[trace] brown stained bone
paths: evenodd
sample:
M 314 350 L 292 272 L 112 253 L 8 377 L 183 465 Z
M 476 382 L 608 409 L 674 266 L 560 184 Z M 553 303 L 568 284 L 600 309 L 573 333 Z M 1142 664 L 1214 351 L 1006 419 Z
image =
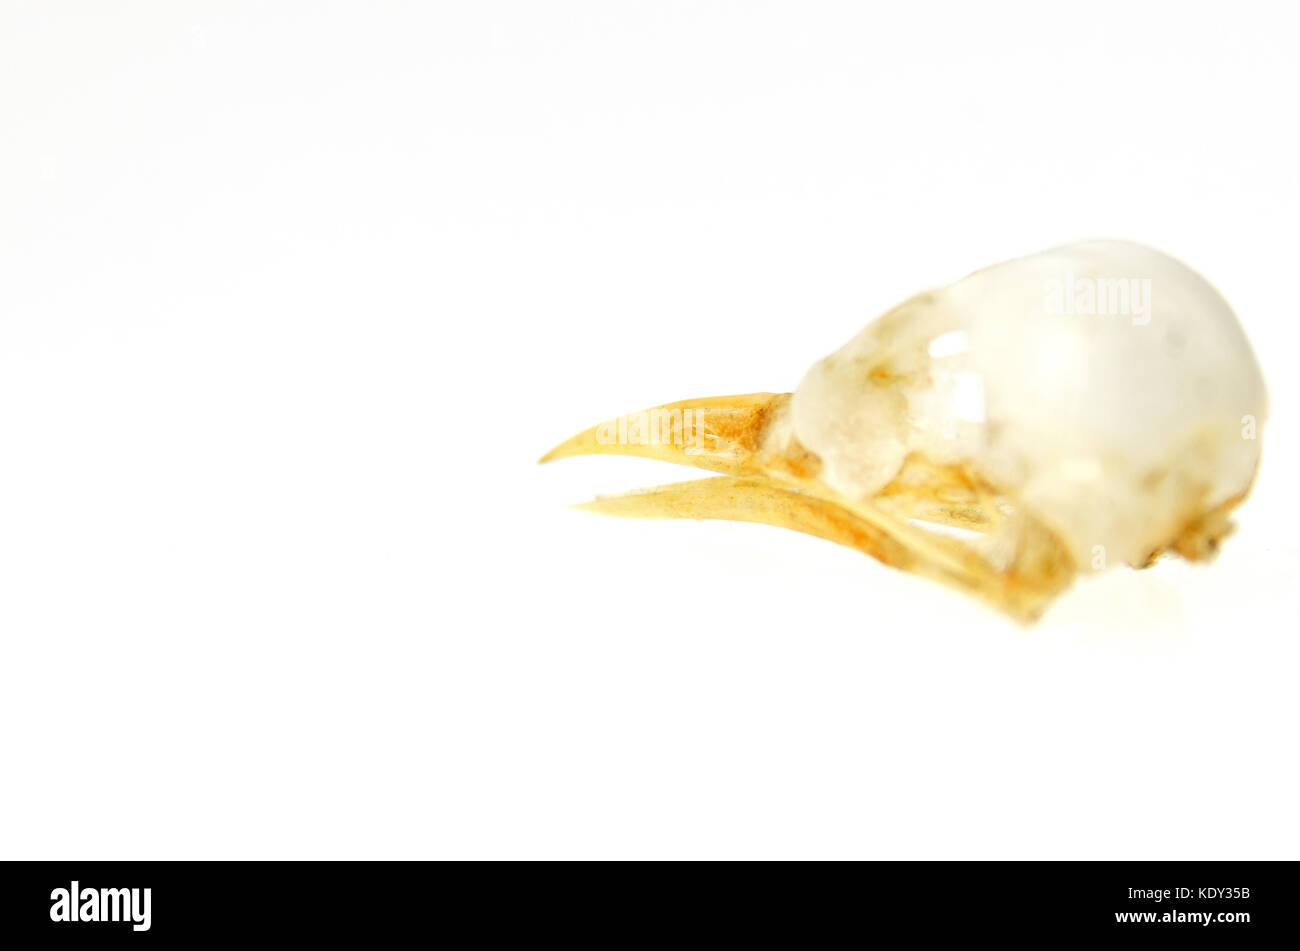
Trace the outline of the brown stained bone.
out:
M 1025 517 L 1007 518 L 1008 501 L 963 467 L 935 465 L 917 456 L 909 457 L 899 475 L 874 497 L 860 500 L 842 497 L 816 479 L 822 463 L 781 426 L 791 394 L 758 393 L 669 403 L 622 419 L 640 423 L 658 413 L 668 435 L 685 431 L 673 428 L 674 413 L 699 412 L 703 431 L 692 446 L 684 439 L 652 439 L 634 424 L 624 428 L 646 441 L 617 442 L 618 418 L 587 430 L 557 446 L 539 461 L 589 454 L 631 455 L 706 469 L 726 476 L 669 485 L 595 500 L 578 506 L 583 510 L 625 517 L 668 519 L 718 519 L 753 522 L 796 530 L 855 548 L 890 566 L 939 580 L 978 597 L 1021 621 L 1032 621 L 1071 582 L 1076 569 L 1063 544 L 1040 523 Z M 945 537 L 911 523 L 915 520 L 983 532 L 1003 554 L 998 559 L 964 541 Z

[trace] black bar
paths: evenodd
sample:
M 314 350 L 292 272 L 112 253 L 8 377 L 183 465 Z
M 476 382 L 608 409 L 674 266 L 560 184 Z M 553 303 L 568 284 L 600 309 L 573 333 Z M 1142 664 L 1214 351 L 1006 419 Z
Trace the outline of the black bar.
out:
M 929 938 L 1066 938 L 1208 940 L 1219 942 L 1291 941 L 1296 932 L 1296 863 L 942 862 L 825 863 L 817 869 L 774 864 L 655 863 L 666 867 L 587 869 L 582 862 L 542 869 L 541 863 L 238 862 L 46 862 L 0 864 L 0 927 L 7 947 L 13 937 L 44 943 L 68 939 L 81 943 L 310 937 L 371 943 L 419 934 L 438 940 L 467 932 L 485 940 L 518 930 L 533 940 L 596 938 L 615 945 L 627 940 L 733 939 L 748 932 L 781 940 L 869 939 L 898 934 Z M 75 893 L 78 920 L 70 920 Z

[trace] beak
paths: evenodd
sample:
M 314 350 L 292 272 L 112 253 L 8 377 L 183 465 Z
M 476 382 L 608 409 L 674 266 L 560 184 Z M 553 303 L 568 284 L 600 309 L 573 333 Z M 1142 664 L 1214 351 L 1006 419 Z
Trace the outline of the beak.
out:
M 852 547 L 892 567 L 930 577 L 973 594 L 1024 623 L 1037 619 L 1051 599 L 1068 585 L 1075 571 L 1071 558 L 1053 536 L 1034 521 L 1008 519 L 996 493 L 960 468 L 934 466 L 912 457 L 892 483 L 871 499 L 847 499 L 820 481 L 821 460 L 798 443 L 789 420 L 790 394 L 759 393 L 674 402 L 606 421 L 566 440 L 538 460 L 542 463 L 577 455 L 628 455 L 691 466 L 722 474 L 714 477 L 599 498 L 575 507 L 585 511 L 631 518 L 747 521 L 791 529 Z M 921 527 L 918 523 L 965 529 L 987 544 L 973 544 Z M 1006 563 L 1007 537 L 1015 539 L 1015 557 Z
M 635 456 L 697 467 L 731 475 L 757 472 L 755 460 L 773 416 L 784 412 L 791 394 L 758 393 L 739 396 L 715 397 L 671 403 L 610 420 L 577 434 L 554 448 L 540 459 L 540 463 L 578 455 L 606 454 Z

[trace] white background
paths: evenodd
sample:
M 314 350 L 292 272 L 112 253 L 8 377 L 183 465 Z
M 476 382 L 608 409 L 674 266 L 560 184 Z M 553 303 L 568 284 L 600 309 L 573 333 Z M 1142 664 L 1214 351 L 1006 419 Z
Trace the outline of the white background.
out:
M 1300 858 L 1297 446 L 1297 15 L 1293 4 L 1084 4 L 548 3 L 322 4 L 5 3 L 0 18 L 0 855 L 6 858 L 455 857 Z M 566 503 L 697 474 L 633 459 L 580 459 L 538 469 L 541 452 L 595 421 L 676 398 L 794 388 L 805 368 L 898 300 L 1001 259 L 1089 235 L 1136 239 L 1180 256 L 1213 280 L 1239 313 L 1264 365 L 1274 405 L 1259 482 L 1218 562 L 1089 578 L 1026 632 L 966 598 L 825 542 L 756 525 L 618 521 L 570 511 Z

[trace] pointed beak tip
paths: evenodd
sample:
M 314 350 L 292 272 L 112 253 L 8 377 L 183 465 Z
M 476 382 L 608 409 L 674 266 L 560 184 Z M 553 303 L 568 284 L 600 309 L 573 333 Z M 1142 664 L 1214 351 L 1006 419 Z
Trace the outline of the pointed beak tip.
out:
M 549 463 L 567 456 L 569 454 L 564 451 L 566 444 L 560 444 L 547 452 L 537 459 L 538 465 Z

